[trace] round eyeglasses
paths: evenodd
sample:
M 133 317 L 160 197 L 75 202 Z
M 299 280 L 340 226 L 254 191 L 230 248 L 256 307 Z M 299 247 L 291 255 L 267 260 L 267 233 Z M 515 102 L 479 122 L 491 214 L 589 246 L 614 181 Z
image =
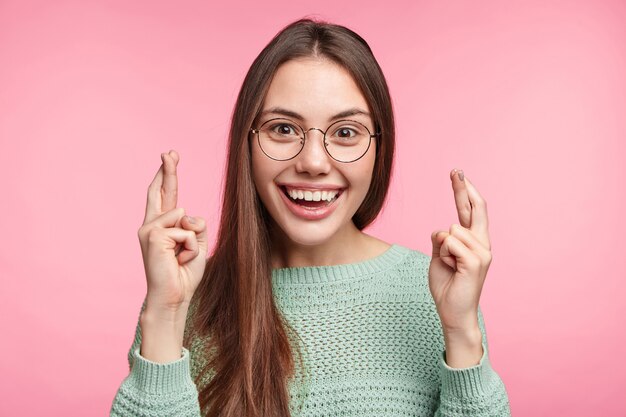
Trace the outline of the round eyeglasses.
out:
M 256 134 L 260 148 L 269 158 L 279 161 L 285 161 L 295 158 L 303 149 L 306 139 L 306 133 L 312 130 L 317 130 L 324 134 L 323 141 L 325 149 L 329 156 L 337 161 L 346 163 L 353 162 L 363 157 L 367 152 L 370 146 L 372 138 L 381 135 L 381 132 L 372 134 L 366 126 L 359 122 L 352 120 L 340 120 L 331 124 L 325 131 L 317 128 L 311 128 L 305 131 L 302 127 L 292 120 L 285 118 L 274 118 L 264 122 L 258 129 L 250 128 L 251 132 Z

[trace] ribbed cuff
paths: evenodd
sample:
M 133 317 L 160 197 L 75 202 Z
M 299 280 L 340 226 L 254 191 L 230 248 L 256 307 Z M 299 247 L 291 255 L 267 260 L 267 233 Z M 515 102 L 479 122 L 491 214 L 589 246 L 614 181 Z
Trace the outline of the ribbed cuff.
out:
M 182 347 L 182 357 L 176 361 L 163 364 L 154 362 L 144 358 L 140 354 L 140 346 L 134 350 L 134 360 L 132 369 L 129 378 L 133 380 L 134 384 L 143 392 L 151 394 L 165 394 L 183 391 L 187 390 L 191 388 L 196 389 L 195 383 L 193 381 L 190 374 L 190 354 L 187 348 Z
M 478 365 L 466 368 L 453 368 L 447 365 L 445 361 L 445 351 L 443 351 L 440 357 L 440 367 L 442 386 L 442 395 L 451 395 L 458 398 L 483 396 L 490 391 L 495 373 L 491 366 L 487 352 L 487 348 L 483 341 L 482 345 L 483 349 L 483 355 Z

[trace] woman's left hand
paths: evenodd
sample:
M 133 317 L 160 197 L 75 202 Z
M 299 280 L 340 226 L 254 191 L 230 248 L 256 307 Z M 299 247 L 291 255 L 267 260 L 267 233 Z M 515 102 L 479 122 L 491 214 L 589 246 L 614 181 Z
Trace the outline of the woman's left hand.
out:
M 488 269 L 492 260 L 491 247 L 488 234 L 488 219 L 486 202 L 467 178 L 459 177 L 462 172 L 455 169 L 450 174 L 460 224 L 452 224 L 449 231 L 442 230 L 433 232 L 431 236 L 433 252 L 429 270 L 429 286 L 446 336 L 457 334 L 475 334 L 479 328 L 477 315 L 479 300 Z

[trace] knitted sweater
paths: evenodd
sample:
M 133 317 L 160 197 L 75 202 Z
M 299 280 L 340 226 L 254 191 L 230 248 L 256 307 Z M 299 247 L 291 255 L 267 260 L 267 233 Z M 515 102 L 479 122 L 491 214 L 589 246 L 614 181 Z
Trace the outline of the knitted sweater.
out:
M 509 398 L 503 382 L 490 364 L 486 332 L 482 312 L 478 309 L 478 319 L 483 338 L 483 355 L 478 365 L 458 369 L 449 367 L 445 361 L 445 347 L 441 325 L 428 284 L 428 271 L 431 257 L 395 243 L 381 255 L 361 262 L 348 264 L 273 269 L 272 282 L 276 302 L 283 315 L 301 337 L 300 348 L 303 355 L 305 382 L 288 383 L 292 416 L 505 416 L 510 416 Z M 206 360 L 201 339 L 192 339 L 191 346 L 183 347 L 181 359 L 161 365 L 140 356 L 141 333 L 138 323 L 134 342 L 128 354 L 130 372 L 117 391 L 110 412 L 110 416 L 201 416 L 198 399 L 198 388 L 204 387 L 207 381 L 194 382 Z

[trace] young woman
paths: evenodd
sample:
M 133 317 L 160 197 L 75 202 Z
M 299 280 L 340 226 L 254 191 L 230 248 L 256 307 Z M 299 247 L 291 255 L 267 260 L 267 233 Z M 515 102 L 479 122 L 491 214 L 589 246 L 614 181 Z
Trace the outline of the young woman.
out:
M 274 37 L 252 64 L 238 96 L 232 120 L 221 218 L 216 245 L 209 259 L 205 219 L 186 216 L 184 208 L 177 208 L 177 166 L 180 156 L 174 151 L 162 154 L 162 164 L 150 186 L 144 223 L 138 231 L 147 279 L 147 293 L 129 356 L 130 375 L 120 385 L 110 415 L 243 416 L 358 416 L 509 415 L 509 399 L 500 377 L 490 366 L 484 322 L 478 304 L 491 257 L 485 201 L 462 171 L 452 170 L 451 181 L 460 223 L 432 234 L 433 256 L 396 244 L 390 244 L 363 232 L 383 207 L 391 175 L 395 135 L 392 106 L 385 78 L 365 40 L 343 26 L 303 19 L 290 24 Z

